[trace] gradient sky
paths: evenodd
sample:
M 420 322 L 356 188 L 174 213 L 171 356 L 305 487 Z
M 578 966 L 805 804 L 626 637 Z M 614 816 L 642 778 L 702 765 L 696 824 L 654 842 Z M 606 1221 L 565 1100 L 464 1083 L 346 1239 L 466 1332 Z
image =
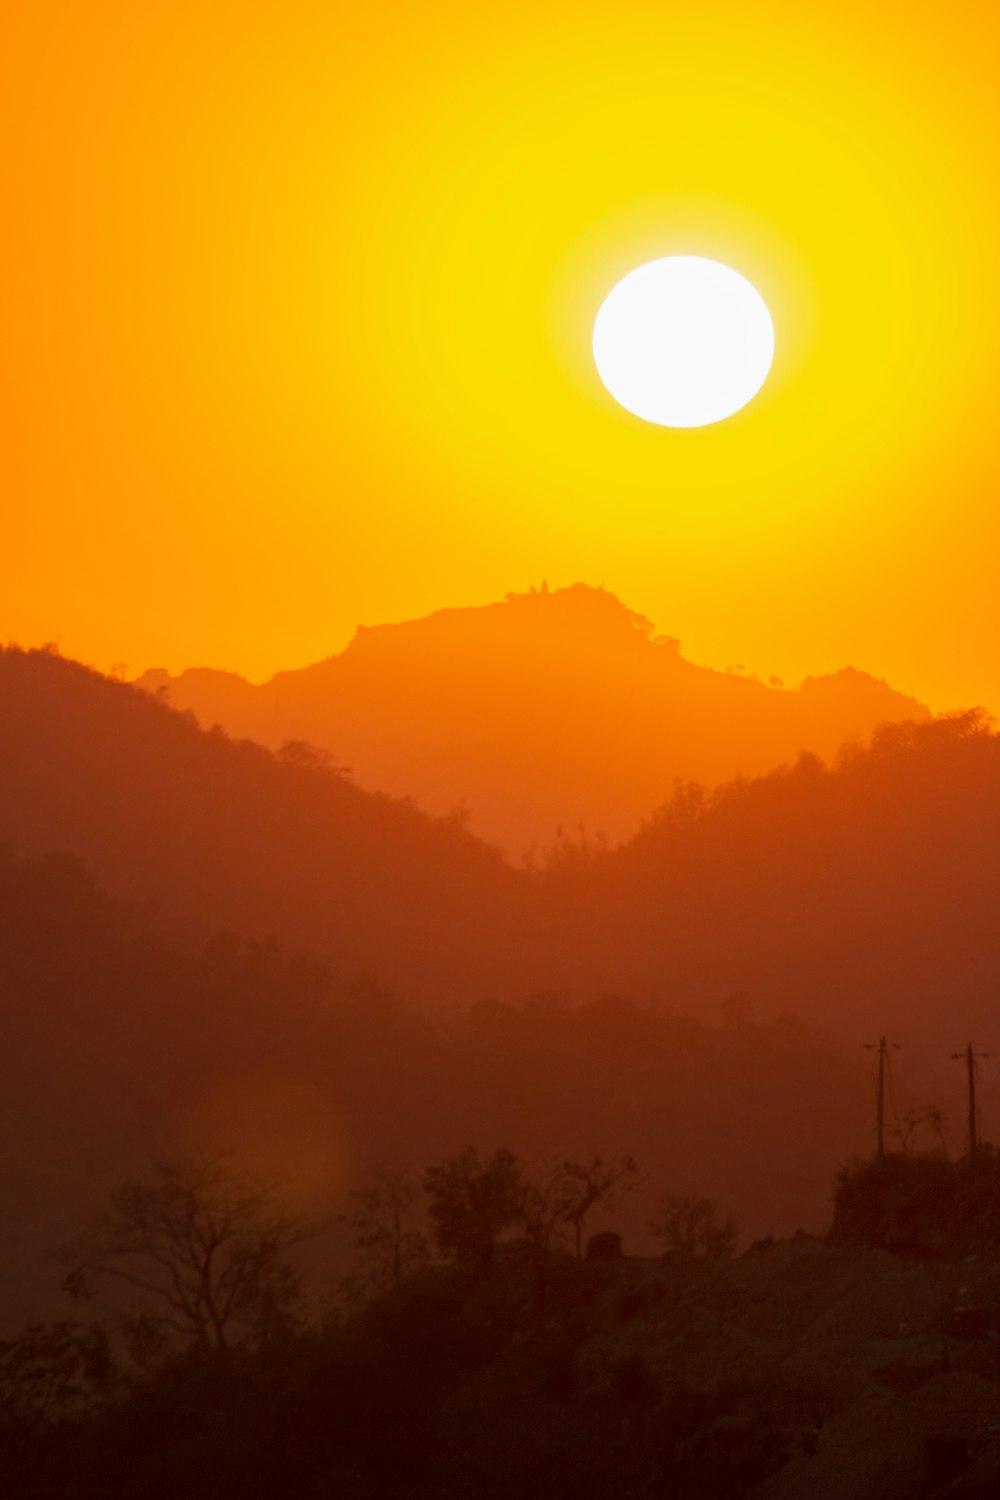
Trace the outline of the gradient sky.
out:
M 1000 105 L 995 80 L 1000 14 L 980 5 L 760 4 L 562 3 L 347 5 L 42 0 L 6 9 L 0 25 L 0 126 L 6 230 L 0 245 L 3 509 L 0 634 L 29 645 L 47 640 L 101 667 L 224 665 L 257 677 L 340 650 L 355 627 L 498 598 L 531 583 L 601 582 L 681 641 L 692 659 L 794 679 L 853 661 L 941 708 L 982 701 L 999 710 Z M 778 337 L 774 370 L 760 397 L 730 422 L 692 432 L 652 428 L 619 409 L 601 387 L 589 355 L 592 320 L 608 288 L 636 263 L 672 252 L 718 257 L 750 277 L 769 303 Z

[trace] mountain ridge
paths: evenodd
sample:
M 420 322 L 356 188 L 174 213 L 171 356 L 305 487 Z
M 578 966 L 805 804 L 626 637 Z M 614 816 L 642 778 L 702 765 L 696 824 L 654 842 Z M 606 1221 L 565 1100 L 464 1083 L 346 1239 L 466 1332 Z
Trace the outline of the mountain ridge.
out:
M 629 838 L 678 780 L 718 785 L 739 775 L 759 775 L 807 750 L 829 759 L 847 739 L 868 738 L 880 723 L 932 717 L 928 707 L 855 666 L 807 677 L 794 689 L 688 661 L 677 638 L 654 633 L 653 624 L 604 589 L 577 583 L 569 588 L 508 595 L 502 603 L 440 610 L 417 620 L 360 628 L 343 651 L 255 685 L 238 674 L 197 666 L 174 676 L 159 668 L 144 672 L 135 684 L 194 714 L 204 728 L 214 724 L 277 749 L 284 741 L 306 739 L 352 767 L 360 785 L 395 795 L 409 795 L 438 815 L 463 805 L 475 831 L 516 858 L 532 847 L 550 847 L 558 828 L 585 825 L 616 841 Z
M 549 853 L 518 869 L 454 817 L 433 818 L 408 801 L 365 790 L 306 746 L 293 743 L 282 753 L 211 730 L 139 689 L 49 653 L 0 650 L 0 840 L 33 857 L 58 849 L 80 855 L 111 894 L 143 903 L 189 930 L 271 936 L 320 954 L 345 978 L 367 973 L 404 996 L 445 1005 L 546 993 L 655 995 L 703 1014 L 735 992 L 749 992 L 768 1016 L 789 1010 L 856 1036 L 919 1022 L 923 1035 L 953 1047 L 952 1027 L 990 1043 L 1000 954 L 994 911 L 1000 859 L 1000 736 L 983 711 L 881 727 L 868 747 L 855 743 L 827 766 L 816 756 L 711 790 L 685 783 L 646 817 L 634 839 L 613 848 L 595 837 L 563 834 Z

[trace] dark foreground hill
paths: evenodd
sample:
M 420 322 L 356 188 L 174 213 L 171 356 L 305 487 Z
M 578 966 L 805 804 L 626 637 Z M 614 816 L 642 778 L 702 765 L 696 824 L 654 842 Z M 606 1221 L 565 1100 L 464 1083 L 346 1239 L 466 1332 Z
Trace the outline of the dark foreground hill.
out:
M 172 678 L 164 670 L 146 672 L 139 683 L 211 725 L 274 747 L 297 737 L 330 749 L 370 789 L 404 795 L 441 814 L 464 803 L 474 830 L 518 858 L 533 845 L 551 846 L 558 826 L 602 831 L 612 842 L 633 836 L 644 816 L 664 798 L 676 778 L 710 785 L 767 771 L 806 750 L 831 757 L 848 736 L 867 738 L 880 723 L 928 716 L 923 705 L 852 667 L 788 689 L 686 661 L 675 639 L 653 636 L 653 626 L 606 590 L 581 585 L 512 596 L 492 606 L 441 611 L 417 621 L 361 629 L 341 654 L 255 686 L 233 673 L 195 668 Z
M 752 1249 L 735 1262 L 701 1263 L 677 1252 L 659 1261 L 561 1262 L 547 1316 L 533 1316 L 516 1258 L 502 1262 L 488 1281 L 473 1281 L 462 1267 L 428 1269 L 352 1321 L 262 1349 L 257 1355 L 204 1358 L 168 1367 L 92 1415 L 16 1445 L 6 1436 L 6 1495 L 109 1500 L 132 1495 L 249 1500 L 281 1494 L 417 1500 L 609 1500 L 642 1500 L 651 1495 L 700 1500 L 990 1500 L 1000 1491 L 1000 1366 L 996 1339 L 950 1337 L 954 1307 L 973 1299 L 994 1323 L 1000 1315 L 1000 1270 L 995 1264 L 909 1263 L 883 1252 L 835 1249 L 802 1235 Z

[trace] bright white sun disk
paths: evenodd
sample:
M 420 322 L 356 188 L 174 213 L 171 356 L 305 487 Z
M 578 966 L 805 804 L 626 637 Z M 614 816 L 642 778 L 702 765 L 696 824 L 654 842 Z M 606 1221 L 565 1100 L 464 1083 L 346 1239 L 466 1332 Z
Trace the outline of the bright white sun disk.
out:
M 674 256 L 647 263 L 632 271 L 614 286 L 598 311 L 593 334 L 593 355 L 602 382 L 620 406 L 649 422 L 679 429 L 718 423 L 746 405 L 764 384 L 774 356 L 774 328 L 766 305 L 756 289 L 738 272 L 718 262 L 698 257 Z

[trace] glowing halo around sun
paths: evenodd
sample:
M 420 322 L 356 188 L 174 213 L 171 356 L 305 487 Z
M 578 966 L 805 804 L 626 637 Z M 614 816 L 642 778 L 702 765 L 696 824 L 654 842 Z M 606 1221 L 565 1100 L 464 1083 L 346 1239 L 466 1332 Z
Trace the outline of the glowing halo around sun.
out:
M 717 261 L 692 256 L 671 256 L 641 265 L 618 282 L 606 297 L 594 322 L 593 355 L 602 383 L 622 407 L 650 423 L 673 428 L 692 428 L 716 423 L 738 412 L 757 394 L 769 373 L 774 353 L 774 329 L 768 309 L 759 293 L 740 273 Z

